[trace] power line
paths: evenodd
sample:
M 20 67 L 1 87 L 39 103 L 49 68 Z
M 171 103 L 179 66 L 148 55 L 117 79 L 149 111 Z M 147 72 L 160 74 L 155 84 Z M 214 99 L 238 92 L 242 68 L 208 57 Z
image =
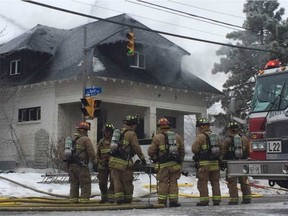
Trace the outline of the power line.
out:
M 61 8 L 41 3 L 32 1 L 33 0 L 23 0 L 21 1 L 33 4 L 52 9 L 72 14 L 95 19 L 102 21 L 118 25 L 125 26 L 141 30 L 155 33 L 160 34 L 167 35 L 184 39 L 192 40 L 200 42 L 208 43 L 217 45 L 226 46 L 234 48 L 244 49 L 257 51 L 277 53 L 277 52 L 270 50 L 263 49 L 251 47 L 246 47 L 230 44 L 226 44 L 224 43 L 207 40 L 180 35 L 162 31 L 159 31 L 151 29 L 133 25 L 124 23 L 120 23 L 115 21 L 102 18 L 89 15 Z
M 202 8 L 197 6 L 194 6 L 180 2 L 175 1 L 171 0 L 167 0 L 167 1 L 182 5 L 187 6 L 189 7 L 198 9 L 211 12 L 219 14 L 233 17 L 241 19 L 245 20 L 244 19 L 246 18 L 238 16 L 230 14 L 217 11 L 211 10 L 206 8 Z
M 145 4 L 147 4 L 152 5 L 157 7 L 166 9 L 172 11 L 188 15 L 189 16 L 190 16 L 203 19 L 205 20 L 209 20 L 209 21 L 224 25 L 230 26 L 231 27 L 235 27 L 247 30 L 249 29 L 246 29 L 241 26 L 236 25 L 225 22 L 219 21 L 214 19 L 208 18 L 201 16 L 193 14 L 179 10 L 178 10 L 171 8 L 163 6 L 153 3 L 142 0 L 136 0 Z
M 207 20 L 200 19 L 186 15 L 179 12 L 174 12 L 162 9 L 158 7 L 154 6 L 154 7 L 147 5 L 142 4 L 129 0 L 125 0 L 125 1 L 135 4 L 150 8 L 160 11 L 163 11 L 168 13 L 173 14 L 184 17 L 196 20 L 202 22 L 204 22 L 210 24 L 216 25 L 222 27 L 231 29 L 236 30 L 240 30 L 237 28 L 238 29 L 230 27 L 229 27 L 222 24 L 217 24 L 210 21 L 205 21 Z
M 131 15 L 135 17 L 144 18 L 142 19 L 152 20 L 152 21 L 166 24 L 179 27 L 196 31 L 204 33 L 209 34 L 216 36 L 220 36 L 221 37 L 226 38 L 225 36 L 215 33 L 213 33 L 197 29 L 185 26 L 174 24 L 169 22 L 161 21 L 159 20 L 146 17 L 137 15 L 135 14 L 129 13 L 129 15 Z M 122 11 L 120 11 L 104 7 L 97 5 L 97 8 L 101 8 L 101 9 L 113 11 L 119 13 L 125 13 Z M 87 3 L 82 2 L 77 0 L 73 0 L 71 1 L 76 2 L 80 4 L 88 5 L 92 7 L 96 7 L 94 5 Z

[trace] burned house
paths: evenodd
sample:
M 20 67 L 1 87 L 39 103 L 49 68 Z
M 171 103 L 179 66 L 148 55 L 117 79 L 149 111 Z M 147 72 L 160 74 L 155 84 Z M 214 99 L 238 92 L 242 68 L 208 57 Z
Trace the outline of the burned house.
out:
M 137 113 L 140 117 L 140 124 L 137 130 L 137 134 L 139 139 L 150 138 L 156 131 L 156 123 L 159 118 L 165 116 L 171 121 L 173 130 L 184 136 L 184 115 L 205 116 L 207 111 L 207 102 L 214 96 L 222 93 L 180 66 L 183 56 L 191 54 L 159 34 L 135 28 L 133 30 L 135 37 L 135 56 L 127 56 L 126 33 L 132 30 L 124 25 L 102 21 L 98 21 L 67 30 L 38 25 L 29 31 L 0 46 L 1 110 L 0 114 L 1 148 L 0 158 L 2 165 L 16 166 L 17 162 L 25 161 L 28 167 L 45 168 L 49 166 L 49 158 L 47 154 L 51 146 L 64 138 L 73 134 L 76 124 L 82 120 L 81 105 L 81 99 L 86 88 L 97 88 L 102 90 L 94 98 L 102 101 L 98 118 L 91 120 L 91 130 L 89 134 L 94 144 L 101 138 L 103 123 L 110 122 L 120 129 L 123 120 L 127 114 Z M 126 23 L 143 28 L 148 28 L 125 14 L 106 19 L 121 23 Z

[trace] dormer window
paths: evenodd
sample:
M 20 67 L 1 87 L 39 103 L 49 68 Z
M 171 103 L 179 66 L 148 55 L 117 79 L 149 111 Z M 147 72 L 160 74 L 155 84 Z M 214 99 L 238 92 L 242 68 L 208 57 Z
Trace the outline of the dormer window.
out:
M 134 56 L 132 57 L 130 61 L 130 65 L 129 66 L 134 68 L 145 69 L 146 67 L 146 57 L 143 53 L 135 52 L 134 51 Z
M 18 60 L 14 60 L 10 62 L 10 73 L 11 77 L 12 75 L 16 75 L 20 74 L 20 65 L 21 61 L 19 58 Z

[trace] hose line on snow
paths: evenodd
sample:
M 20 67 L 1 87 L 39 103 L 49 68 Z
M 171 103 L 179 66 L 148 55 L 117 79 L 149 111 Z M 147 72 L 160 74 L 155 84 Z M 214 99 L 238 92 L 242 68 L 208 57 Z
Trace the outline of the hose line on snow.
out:
M 15 181 L 4 177 L 2 176 L 0 176 L 0 179 L 2 179 L 6 181 L 11 182 L 15 184 L 25 188 L 28 189 L 32 190 L 36 192 L 44 194 L 55 197 L 65 198 L 69 198 L 69 196 L 56 194 L 51 193 L 39 190 L 28 186 Z M 91 195 L 90 198 L 97 196 L 100 196 L 100 194 L 94 194 L 96 195 Z

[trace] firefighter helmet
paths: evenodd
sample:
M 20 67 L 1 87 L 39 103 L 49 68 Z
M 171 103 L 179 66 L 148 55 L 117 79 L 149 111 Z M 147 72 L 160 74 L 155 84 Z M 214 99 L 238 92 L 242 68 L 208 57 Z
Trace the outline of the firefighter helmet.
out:
M 90 124 L 87 122 L 80 122 L 76 127 L 76 129 L 79 129 L 90 130 Z
M 233 121 L 231 122 L 229 122 L 226 128 L 229 129 L 239 129 L 239 124 L 237 122 Z
M 161 118 L 158 120 L 157 127 L 158 127 L 162 129 L 169 129 L 170 127 L 170 122 L 165 118 Z
M 208 119 L 206 118 L 199 118 L 201 119 L 197 119 L 196 123 L 196 127 L 200 127 L 202 125 L 210 125 L 210 123 Z
M 113 133 L 114 129 L 114 125 L 110 123 L 105 123 L 102 130 L 103 132 L 107 131 L 108 133 L 108 131 L 112 133 Z
M 139 123 L 139 116 L 136 114 L 131 114 L 133 115 L 128 115 L 127 114 L 126 119 L 123 120 L 124 124 L 129 125 L 138 125 Z

